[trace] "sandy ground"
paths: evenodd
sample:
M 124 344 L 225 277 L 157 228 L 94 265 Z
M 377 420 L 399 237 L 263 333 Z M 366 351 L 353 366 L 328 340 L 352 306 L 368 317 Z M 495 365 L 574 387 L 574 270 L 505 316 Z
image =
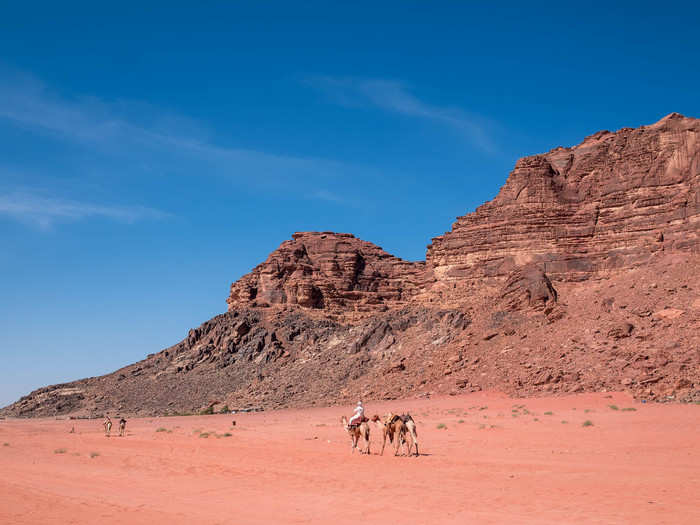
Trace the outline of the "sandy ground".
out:
M 518 400 L 495 394 L 481 393 L 461 396 L 368 404 L 368 414 L 409 409 L 418 424 L 421 457 L 394 457 L 391 449 L 379 456 L 380 434 L 374 431 L 371 456 L 351 454 L 349 440 L 338 422 L 340 414 L 350 414 L 350 407 L 276 411 L 265 413 L 140 419 L 129 420 L 126 437 L 105 437 L 99 420 L 0 420 L 0 523 L 15 524 L 119 523 L 144 524 L 354 523 L 611 523 L 700 524 L 700 405 L 643 405 L 622 394 L 600 394 Z

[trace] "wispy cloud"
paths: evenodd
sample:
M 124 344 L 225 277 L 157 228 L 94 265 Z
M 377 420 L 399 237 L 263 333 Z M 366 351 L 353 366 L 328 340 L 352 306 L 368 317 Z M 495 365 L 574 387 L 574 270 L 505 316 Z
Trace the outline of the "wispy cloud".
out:
M 60 97 L 46 88 L 42 83 L 32 77 L 16 75 L 0 75 L 0 119 L 77 144 L 85 145 L 105 153 L 133 158 L 164 159 L 175 165 L 182 159 L 196 163 L 200 169 L 211 175 L 223 174 L 242 180 L 275 180 L 303 176 L 337 176 L 353 169 L 345 164 L 326 159 L 275 154 L 251 149 L 221 146 L 211 141 L 205 128 L 198 123 L 177 115 L 170 115 L 144 104 L 120 102 L 107 103 L 93 97 L 73 98 Z
M 336 103 L 350 107 L 373 106 L 386 111 L 417 118 L 428 119 L 448 126 L 462 133 L 477 147 L 488 152 L 493 152 L 495 147 L 486 130 L 486 119 L 468 113 L 460 109 L 429 104 L 411 93 L 405 85 L 400 82 L 390 80 L 347 77 L 313 76 L 304 79 L 308 85 L 323 92 Z
M 103 218 L 125 223 L 132 223 L 142 220 L 157 220 L 167 218 L 170 214 L 151 208 L 139 206 L 114 206 L 75 201 L 43 196 L 29 191 L 17 191 L 0 195 L 0 215 L 21 222 L 31 224 L 43 229 L 50 229 L 55 222 L 64 221 L 75 221 L 90 218 Z

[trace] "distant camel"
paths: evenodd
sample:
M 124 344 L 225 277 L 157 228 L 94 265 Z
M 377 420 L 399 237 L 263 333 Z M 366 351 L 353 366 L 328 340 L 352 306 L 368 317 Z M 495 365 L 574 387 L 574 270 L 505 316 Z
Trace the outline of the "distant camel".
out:
M 123 418 L 121 418 L 119 422 L 119 436 L 122 437 L 125 435 L 125 431 L 126 423 L 127 421 Z
M 387 439 L 389 439 L 390 444 L 395 444 L 395 455 L 399 455 L 399 447 L 405 444 L 405 435 L 407 430 L 405 424 L 399 417 L 390 413 L 382 420 L 379 416 L 375 415 L 372 419 L 382 431 L 383 437 L 382 449 L 379 455 L 383 455 Z
M 411 449 L 415 446 L 416 456 L 418 456 L 418 446 L 416 426 L 415 422 L 409 413 L 401 416 L 390 413 L 382 421 L 376 414 L 372 419 L 383 432 L 383 442 L 381 454 L 382 456 L 385 447 L 387 436 L 390 443 L 395 443 L 395 455 L 399 455 L 399 449 L 403 449 L 407 446 L 406 454 L 411 456 Z
M 105 436 L 109 437 L 111 432 L 112 422 L 109 416 L 105 416 L 105 419 L 103 423 L 105 430 Z
M 370 428 L 365 417 L 360 424 L 349 426 L 347 418 L 342 415 L 341 422 L 344 428 L 351 438 L 351 450 L 353 453 L 356 448 L 362 453 L 370 454 Z M 364 439 L 366 449 L 364 452 L 359 446 L 359 441 L 361 437 Z
M 411 455 L 411 445 L 415 446 L 415 455 L 419 456 L 418 446 L 417 431 L 416 424 L 410 414 L 406 413 L 401 416 L 403 420 L 407 430 L 407 432 L 411 439 L 410 439 L 412 443 L 408 443 L 408 455 Z

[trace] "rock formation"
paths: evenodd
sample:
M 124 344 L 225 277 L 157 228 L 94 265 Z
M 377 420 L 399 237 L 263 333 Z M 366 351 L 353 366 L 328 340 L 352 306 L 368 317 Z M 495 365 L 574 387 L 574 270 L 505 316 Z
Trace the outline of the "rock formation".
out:
M 458 218 L 451 231 L 435 238 L 428 248 L 427 263 L 438 280 L 458 283 L 474 279 L 506 276 L 517 267 L 537 262 L 550 277 L 559 280 L 580 280 L 609 270 L 632 267 L 644 263 L 653 253 L 666 249 L 690 251 L 696 253 L 700 252 L 700 121 L 673 113 L 653 125 L 622 129 L 615 133 L 602 131 L 588 137 L 579 145 L 521 159 L 495 199 L 479 207 L 474 213 Z
M 292 239 L 282 243 L 280 247 L 269 255 L 268 259 L 232 285 L 227 303 L 229 311 L 248 306 L 297 305 L 307 308 L 334 310 L 382 311 L 391 306 L 403 305 L 417 291 L 425 266 L 424 262 L 408 262 L 390 255 L 374 244 L 356 238 L 350 234 L 327 232 L 301 232 L 293 234 Z
M 273 407 L 324 404 L 341 401 L 492 389 L 519 395 L 627 389 L 640 399 L 700 401 L 700 186 L 700 121 L 673 113 L 652 126 L 593 134 L 580 145 L 521 159 L 496 198 L 457 220 L 451 231 L 432 240 L 425 262 L 405 262 L 352 235 L 327 232 L 296 233 L 250 273 L 231 285 L 227 312 L 190 331 L 183 341 L 111 374 L 38 389 L 0 412 L 9 416 L 98 415 L 104 412 L 147 415 L 196 411 L 221 407 Z

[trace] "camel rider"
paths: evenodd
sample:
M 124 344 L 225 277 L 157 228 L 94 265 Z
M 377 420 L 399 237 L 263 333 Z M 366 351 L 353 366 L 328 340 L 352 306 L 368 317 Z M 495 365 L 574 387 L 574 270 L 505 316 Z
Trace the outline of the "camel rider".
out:
M 356 425 L 361 423 L 364 417 L 364 409 L 361 401 L 357 401 L 359 402 L 354 410 L 354 414 L 349 421 L 349 426 Z

